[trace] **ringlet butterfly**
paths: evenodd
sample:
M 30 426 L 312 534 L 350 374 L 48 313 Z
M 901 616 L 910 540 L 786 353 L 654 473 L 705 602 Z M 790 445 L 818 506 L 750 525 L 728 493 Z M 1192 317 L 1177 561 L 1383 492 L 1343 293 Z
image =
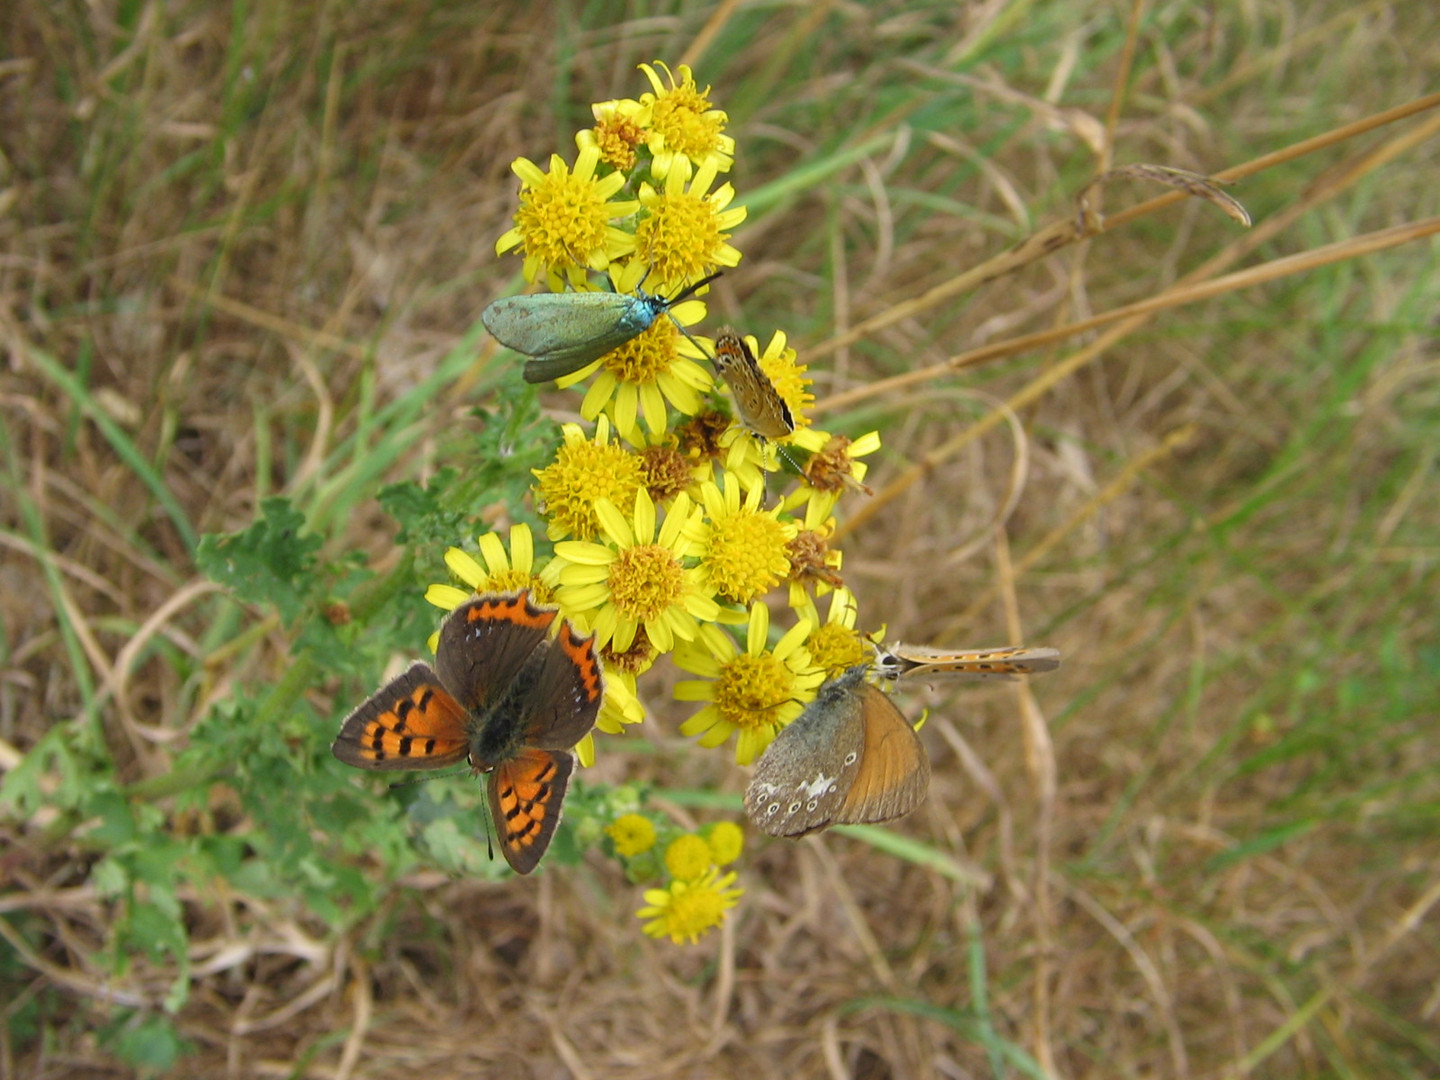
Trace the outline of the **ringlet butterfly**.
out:
M 772 836 L 797 837 L 837 824 L 882 822 L 905 816 L 923 802 L 928 792 L 931 764 L 916 732 L 883 691 L 864 680 L 870 664 L 857 665 L 823 684 L 801 715 L 779 733 L 760 757 L 745 796 L 746 813 L 757 827 Z

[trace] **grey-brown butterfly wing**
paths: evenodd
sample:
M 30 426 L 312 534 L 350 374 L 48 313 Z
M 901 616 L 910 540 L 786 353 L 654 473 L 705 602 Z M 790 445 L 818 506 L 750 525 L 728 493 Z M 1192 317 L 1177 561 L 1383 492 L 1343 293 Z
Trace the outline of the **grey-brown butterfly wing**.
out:
M 861 665 L 824 684 L 804 712 L 775 738 L 758 762 L 744 801 L 748 817 L 763 831 L 773 836 L 798 837 L 834 824 L 887 821 L 908 813 L 923 800 L 929 788 L 929 763 L 917 735 L 884 693 L 864 682 L 866 666 Z
M 865 668 L 854 668 L 821 686 L 816 697 L 797 718 L 777 735 L 758 760 L 744 800 L 748 817 L 763 831 L 774 836 L 797 837 L 831 825 L 858 770 L 864 745 L 864 727 L 860 700 L 852 691 L 863 679 Z

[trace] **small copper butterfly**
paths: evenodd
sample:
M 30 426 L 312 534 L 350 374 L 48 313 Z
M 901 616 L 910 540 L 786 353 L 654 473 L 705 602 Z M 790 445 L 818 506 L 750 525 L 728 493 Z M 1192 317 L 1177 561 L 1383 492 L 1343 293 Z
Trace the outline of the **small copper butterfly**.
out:
M 759 758 L 745 796 L 746 813 L 757 827 L 772 836 L 797 837 L 837 824 L 883 822 L 907 815 L 926 799 L 930 778 L 930 763 L 916 731 L 882 691 L 864 680 L 870 665 L 862 663 L 823 684 L 802 713 L 779 734 Z
M 335 758 L 366 770 L 433 769 L 466 760 L 477 774 L 488 773 L 488 803 L 505 859 L 518 874 L 534 870 L 553 837 L 575 759 L 570 749 L 594 727 L 603 695 L 603 678 L 592 635 L 582 636 L 562 619 L 556 635 L 549 634 L 559 610 L 534 603 L 525 589 L 515 593 L 482 594 L 455 609 L 441 627 L 434 667 L 418 661 L 349 714 L 331 748 Z
M 777 440 L 790 435 L 796 427 L 790 408 L 761 367 L 742 336 L 730 326 L 719 329 L 715 341 L 714 363 L 717 372 L 731 390 L 742 425 L 762 439 Z
M 951 650 L 900 643 L 894 643 L 877 650 L 875 669 L 880 676 L 892 680 L 940 674 L 963 678 L 992 678 L 1013 679 L 1018 676 L 1041 673 L 1056 669 L 1060 662 L 1060 652 L 1052 648 L 1007 647 L 969 650 Z

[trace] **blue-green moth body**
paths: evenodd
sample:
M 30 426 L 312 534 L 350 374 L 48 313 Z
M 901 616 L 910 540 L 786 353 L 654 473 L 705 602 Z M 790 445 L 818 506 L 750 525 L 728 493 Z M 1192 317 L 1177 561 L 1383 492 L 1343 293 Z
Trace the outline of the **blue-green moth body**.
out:
M 488 305 L 480 315 L 485 326 L 501 344 L 532 358 L 525 363 L 523 374 L 526 383 L 543 383 L 573 374 L 644 332 L 663 314 L 717 276 L 718 272 L 697 282 L 670 299 L 638 290 L 635 295 L 606 292 L 541 293 L 503 298 Z

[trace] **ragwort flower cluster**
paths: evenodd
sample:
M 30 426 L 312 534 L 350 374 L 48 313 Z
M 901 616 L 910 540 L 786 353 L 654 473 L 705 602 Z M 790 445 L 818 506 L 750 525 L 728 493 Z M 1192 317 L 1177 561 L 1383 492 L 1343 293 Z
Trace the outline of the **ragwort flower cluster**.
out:
M 660 314 L 644 331 L 560 381 L 562 386 L 585 383 L 579 424 L 566 424 L 552 464 L 536 471 L 534 491 L 549 545 L 539 545 L 524 525 L 511 528 L 508 549 L 495 533 L 480 538 L 476 554 L 453 549 L 446 560 L 457 581 L 472 590 L 528 586 L 583 631 L 596 632 L 608 686 L 597 730 L 612 735 L 644 719 L 635 684 L 662 653 L 698 678 L 678 684 L 677 698 L 702 704 L 681 729 L 712 749 L 734 741 L 736 762 L 750 764 L 830 676 L 868 655 L 855 625 L 855 599 L 843 586 L 841 552 L 830 545 L 837 502 L 849 490 L 864 487 L 865 457 L 880 446 L 874 432 L 853 441 L 812 426 L 810 380 L 782 329 L 764 339 L 746 335 L 745 385 L 727 385 L 715 375 L 715 342 L 703 333 L 708 286 Z M 715 109 L 687 66 L 640 65 L 651 89 L 637 98 L 596 103 L 594 127 L 577 133 L 574 162 L 552 154 L 547 170 L 522 157 L 512 166 L 522 185 L 514 227 L 498 239 L 496 252 L 522 255 L 525 278 L 554 292 L 603 290 L 672 298 L 742 260 L 730 234 L 747 216 L 728 180 L 736 148 L 723 111 Z M 720 921 L 739 894 L 718 858 L 672 870 L 670 887 L 646 893 L 646 933 L 690 941 Z M 770 403 L 788 433 L 764 440 L 744 425 L 745 405 Z M 427 598 L 451 609 L 471 595 L 456 585 L 435 585 Z M 621 853 L 638 843 L 634 821 L 611 835 Z M 589 736 L 576 750 L 587 766 L 595 757 Z M 822 619 L 815 600 L 831 593 L 828 618 Z
M 733 887 L 737 874 L 722 868 L 738 859 L 743 849 L 743 832 L 729 821 L 716 822 L 699 832 L 678 832 L 666 823 L 658 827 L 649 817 L 631 811 L 618 817 L 604 830 L 631 880 L 667 879 L 663 887 L 645 890 L 646 905 L 636 915 L 646 921 L 642 931 L 655 938 L 669 937 L 674 943 L 693 942 L 723 921 L 727 911 L 733 907 L 744 890 Z M 668 839 L 661 845 L 662 832 Z

